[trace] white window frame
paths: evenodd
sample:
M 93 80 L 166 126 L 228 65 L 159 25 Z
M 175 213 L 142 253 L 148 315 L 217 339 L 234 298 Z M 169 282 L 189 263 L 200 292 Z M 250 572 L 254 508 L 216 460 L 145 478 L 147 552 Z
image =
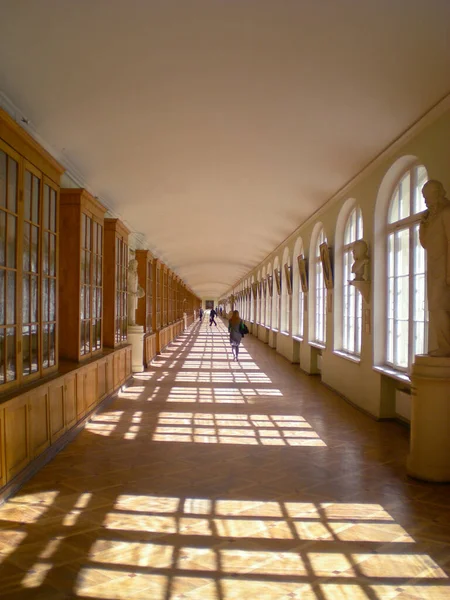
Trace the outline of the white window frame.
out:
M 320 224 L 313 239 L 312 251 L 310 258 L 310 273 L 312 273 L 312 281 L 313 285 L 312 296 L 313 309 L 312 332 L 311 342 L 322 346 L 326 346 L 327 310 L 327 293 L 320 254 L 320 245 L 328 240 L 327 239 L 323 225 Z
M 385 241 L 386 245 L 386 326 L 385 364 L 397 371 L 409 372 L 415 355 L 426 352 L 428 331 L 427 322 L 425 252 L 419 241 L 419 223 L 426 207 L 421 194 L 421 189 L 428 177 L 424 165 L 415 164 L 403 173 L 397 182 L 391 195 L 386 216 Z M 391 221 L 390 215 L 395 203 L 401 205 L 400 199 L 405 192 L 409 195 L 409 214 L 403 217 L 398 209 L 398 219 Z M 403 252 L 407 247 L 408 261 L 401 262 L 402 239 L 403 235 L 408 240 L 403 246 Z M 399 300 L 402 294 L 407 299 L 401 304 Z M 416 339 L 420 335 L 421 341 Z M 417 295 L 413 292 L 417 289 Z
M 358 357 L 361 355 L 362 335 L 362 297 L 360 292 L 352 285 L 348 282 L 354 279 L 351 269 L 354 261 L 352 252 L 354 242 L 363 238 L 363 223 L 362 212 L 359 206 L 355 205 L 351 211 L 346 221 L 344 228 L 342 254 L 343 280 L 342 278 L 343 291 L 342 299 L 343 298 L 341 315 L 342 321 L 342 351 L 348 354 Z

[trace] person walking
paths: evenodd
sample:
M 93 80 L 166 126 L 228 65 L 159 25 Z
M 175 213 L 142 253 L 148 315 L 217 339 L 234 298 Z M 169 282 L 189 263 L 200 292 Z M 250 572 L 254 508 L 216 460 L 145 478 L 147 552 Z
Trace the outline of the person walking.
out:
M 204 313 L 202 308 L 200 308 L 199 313 L 199 319 L 200 323 L 202 323 L 203 317 L 203 315 Z
M 217 322 L 216 324 L 215 318 L 217 315 L 217 314 L 213 307 L 210 311 L 210 320 L 209 324 L 211 328 L 212 322 L 217 328 Z
M 237 310 L 234 310 L 230 319 L 228 329 L 230 333 L 230 342 L 232 349 L 233 357 L 233 361 L 238 361 L 239 353 L 239 347 L 243 337 L 243 323 L 241 319 Z

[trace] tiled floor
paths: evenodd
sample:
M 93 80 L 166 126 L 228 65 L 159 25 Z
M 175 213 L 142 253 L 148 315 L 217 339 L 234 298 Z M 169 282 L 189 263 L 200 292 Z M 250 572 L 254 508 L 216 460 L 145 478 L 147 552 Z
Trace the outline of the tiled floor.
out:
M 271 600 L 450 599 L 450 487 L 425 484 L 408 479 L 404 473 L 409 433 L 399 424 L 374 422 L 252 337 L 245 337 L 240 363 L 232 362 L 224 325 L 211 331 L 205 322 L 174 342 L 149 371 L 135 377 L 133 384 L 88 425 L 84 432 L 0 509 L 0 598 L 53 600 L 67 598 L 169 600 Z

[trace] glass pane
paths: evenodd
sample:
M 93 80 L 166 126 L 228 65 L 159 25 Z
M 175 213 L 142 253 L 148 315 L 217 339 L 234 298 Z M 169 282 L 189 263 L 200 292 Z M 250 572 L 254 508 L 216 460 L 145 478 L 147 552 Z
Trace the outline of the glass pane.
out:
M 56 331 L 56 327 L 54 324 L 50 324 L 49 327 L 49 366 L 52 366 L 56 364 L 56 337 L 55 333 Z
M 403 219 L 409 216 L 411 212 L 410 193 L 410 188 L 411 182 L 410 173 L 408 172 L 401 181 L 399 185 L 399 219 Z
M 17 187 L 18 167 L 17 163 L 13 159 L 9 158 L 8 163 L 8 208 L 12 213 L 17 213 Z M 0 194 L 1 197 L 1 191 Z
M 6 213 L 2 210 L 0 210 L 0 266 L 6 266 Z
M 25 376 L 30 374 L 30 327 L 27 326 L 22 328 L 22 342 L 23 364 L 23 375 Z
M 31 372 L 37 372 L 39 367 L 38 362 L 38 328 L 35 324 L 35 326 L 31 326 L 30 348 L 31 360 Z
M 22 295 L 22 319 L 24 323 L 30 323 L 30 297 L 29 280 L 29 276 L 23 276 Z
M 51 234 L 45 233 L 44 232 L 43 237 L 42 255 L 43 267 L 43 273 L 46 275 L 50 274 L 49 273 L 49 235 Z
M 428 175 L 425 167 L 421 165 L 422 166 L 417 167 L 415 175 L 416 179 L 416 183 L 414 193 L 414 213 L 422 212 L 422 211 L 426 210 L 426 205 L 422 193 L 422 188 L 428 179 Z
M 88 286 L 91 282 L 91 269 L 90 271 L 91 256 L 90 252 L 86 251 L 85 262 L 85 282 Z
M 11 268 L 16 268 L 16 253 L 17 223 L 17 218 L 9 213 L 7 223 L 8 232 L 7 239 L 7 266 Z
M 11 325 L 16 324 L 16 276 L 14 272 L 7 272 L 7 288 L 6 292 L 7 298 L 7 303 L 6 320 L 7 324 Z
M 85 353 L 85 348 L 84 344 L 85 340 L 85 336 L 84 333 L 85 329 L 84 325 L 84 321 L 82 320 L 80 324 L 80 355 L 84 355 Z
M 48 325 L 44 325 L 43 328 L 43 341 L 42 356 L 43 360 L 42 361 L 42 366 L 44 369 L 48 368 L 49 364 L 48 357 L 48 342 L 49 344 L 48 335 L 49 337 Z
M 43 225 L 44 229 L 49 229 L 50 227 L 50 190 L 48 185 L 44 185 L 43 208 Z
M 88 217 L 87 216 L 86 223 L 86 247 L 87 249 L 92 250 L 91 241 L 91 239 L 92 219 Z
M 402 276 L 397 279 L 397 288 L 396 311 L 398 319 L 408 320 L 409 316 L 409 276 Z
M 85 304 L 84 300 L 85 292 L 85 286 L 83 285 L 81 286 L 80 295 L 80 316 L 83 320 L 85 317 Z
M 32 185 L 31 174 L 28 170 L 25 173 L 24 203 L 24 219 L 29 220 L 31 219 L 31 189 Z
M 37 274 L 38 270 L 38 245 L 39 241 L 38 237 L 39 233 L 38 227 L 32 225 L 31 230 L 31 271 Z
M 33 176 L 33 187 L 32 192 L 33 190 L 32 207 L 32 216 L 31 220 L 37 224 L 39 223 L 40 197 L 39 199 L 40 191 L 40 180 L 35 176 Z
M 90 313 L 90 288 L 91 287 L 87 286 L 85 288 L 85 314 L 86 318 L 90 318 L 91 314 Z
M 48 289 L 49 281 L 47 278 L 43 278 L 42 281 L 42 321 L 46 322 L 50 319 L 48 317 L 49 297 L 49 291 Z
M 398 221 L 399 219 L 399 192 L 398 187 L 391 200 L 391 201 L 388 214 L 388 223 L 393 223 Z
M 50 279 L 49 282 L 49 321 L 55 321 L 56 319 L 56 280 L 54 279 Z
M 52 234 L 49 234 L 50 243 L 49 260 L 49 273 L 52 277 L 56 275 L 56 236 Z
M 405 229 L 396 233 L 396 261 L 397 275 L 409 275 L 410 266 L 409 259 L 409 229 Z
M 51 189 L 50 192 L 50 230 L 56 233 L 57 228 L 56 227 L 56 194 L 55 190 Z
M 92 235 L 93 236 L 92 243 L 92 251 L 95 252 L 97 251 L 97 224 L 95 221 L 93 222 Z
M 81 244 L 82 248 L 85 248 L 86 246 L 86 218 L 87 218 L 85 214 L 82 214 L 81 223 Z
M 97 342 L 97 348 L 101 348 L 101 332 L 102 322 L 100 318 L 99 320 L 97 320 L 96 336 Z
M 404 368 L 408 367 L 408 333 L 409 325 L 408 321 L 399 321 L 397 324 L 397 337 L 396 341 L 397 351 L 397 358 L 396 362 L 399 367 Z
M 5 277 L 6 277 L 4 269 L 0 269 L 0 325 L 4 325 L 5 323 Z
M 38 320 L 38 276 L 30 276 L 31 291 L 30 304 L 31 311 L 30 318 L 31 318 L 30 322 L 35 324 Z
M 31 237 L 30 230 L 30 226 L 28 223 L 24 223 L 23 228 L 23 270 L 26 272 L 30 271 L 30 241 Z
M 7 176 L 6 178 L 7 170 L 7 155 L 2 151 L 0 151 L 0 207 L 6 207 L 6 202 Z
M 4 367 L 5 363 L 5 330 L 4 328 L 0 328 L 0 385 L 4 384 L 5 382 L 5 371 Z

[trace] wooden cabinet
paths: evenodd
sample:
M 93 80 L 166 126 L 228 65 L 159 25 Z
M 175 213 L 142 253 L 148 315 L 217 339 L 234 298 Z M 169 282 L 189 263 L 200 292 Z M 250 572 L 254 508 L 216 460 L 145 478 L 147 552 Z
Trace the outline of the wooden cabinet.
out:
M 60 204 L 60 233 L 64 243 L 60 246 L 60 317 L 64 325 L 60 332 L 60 356 L 70 360 L 82 361 L 102 351 L 103 345 L 102 334 L 103 312 L 103 257 L 104 217 L 106 210 L 93 196 L 83 189 L 62 189 Z
M 0 393 L 50 374 L 58 369 L 58 318 L 57 309 L 59 180 L 63 170 L 59 164 L 24 131 L 11 118 L 6 112 L 0 109 L 0 358 Z
M 82 370 L 78 371 L 76 375 L 76 408 L 77 420 L 83 418 L 86 412 L 85 393 L 85 386 L 84 382 L 85 378 L 85 373 L 83 368 Z
M 63 378 L 59 378 L 54 382 L 50 384 L 48 388 L 49 406 L 50 430 L 50 438 L 52 444 L 66 431 L 65 420 L 65 382 Z
M 144 334 L 152 333 L 153 329 L 153 255 L 147 250 L 136 250 L 135 254 L 138 265 L 138 277 L 139 285 L 143 288 L 144 296 L 138 299 L 138 305 L 136 313 L 136 324 L 144 327 Z
M 24 395 L 16 398 L 7 403 L 4 410 L 5 448 L 6 477 L 8 481 L 10 480 L 27 465 L 30 459 L 30 453 L 28 427 L 29 420 L 28 401 L 28 396 Z
M 64 377 L 64 417 L 65 425 L 67 429 L 71 428 L 77 421 L 77 381 L 76 374 L 69 374 Z
M 129 231 L 119 219 L 105 219 L 104 246 L 104 323 L 104 346 L 114 348 L 120 346 L 127 341 L 127 323 L 128 319 L 127 300 L 128 239 Z

